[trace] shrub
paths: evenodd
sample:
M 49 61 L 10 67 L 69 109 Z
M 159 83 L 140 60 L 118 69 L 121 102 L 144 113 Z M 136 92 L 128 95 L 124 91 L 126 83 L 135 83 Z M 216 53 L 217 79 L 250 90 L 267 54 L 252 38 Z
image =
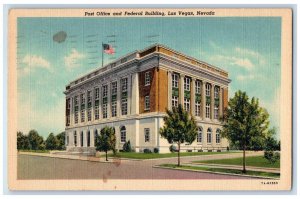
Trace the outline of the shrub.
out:
M 172 144 L 169 148 L 170 152 L 172 152 L 172 153 L 177 151 L 177 148 L 173 145 Z
M 143 150 L 145 154 L 146 153 L 152 153 L 151 150 L 146 148 L 146 149 Z
M 268 160 L 271 164 L 273 164 L 280 159 L 280 154 L 279 152 L 269 151 L 265 151 L 264 154 L 264 158 Z
M 123 147 L 123 151 L 126 152 L 131 152 L 132 150 L 131 144 L 129 139 L 128 141 L 124 143 Z
M 159 153 L 159 148 L 154 148 L 154 153 Z
M 226 147 L 227 151 L 231 150 L 229 148 L 229 146 Z

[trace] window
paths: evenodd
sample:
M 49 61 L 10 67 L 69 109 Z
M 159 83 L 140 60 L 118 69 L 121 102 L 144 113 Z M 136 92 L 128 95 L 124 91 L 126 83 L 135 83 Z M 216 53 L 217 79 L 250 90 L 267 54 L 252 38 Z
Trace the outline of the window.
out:
M 99 107 L 97 104 L 95 107 L 95 120 L 98 120 L 99 118 Z
M 116 117 L 117 113 L 117 101 L 113 101 L 112 103 L 111 101 L 111 117 Z
M 145 86 L 150 85 L 150 72 L 149 71 L 145 73 Z
M 103 104 L 102 109 L 103 109 L 102 112 L 103 114 L 103 118 L 107 118 L 108 117 L 107 112 L 107 104 Z
M 184 98 L 184 107 L 185 111 L 189 112 L 190 110 L 190 99 L 186 98 Z
M 92 101 L 92 95 L 91 91 L 88 91 L 87 94 L 87 99 L 88 103 L 91 103 Z
M 79 146 L 83 147 L 83 130 L 80 135 L 80 141 L 81 145 Z
M 107 97 L 108 93 L 108 85 L 104 85 L 102 90 L 102 94 L 103 98 L 106 97 Z
M 178 97 L 176 96 L 172 96 L 172 107 L 178 107 Z
M 210 104 L 206 103 L 206 108 L 205 106 L 206 110 L 206 118 L 210 118 Z
M 95 100 L 98 100 L 99 98 L 99 88 L 95 88 Z
M 172 74 L 172 87 L 174 88 L 178 88 L 179 76 L 178 74 Z
M 145 110 L 150 110 L 150 97 L 149 96 L 145 96 Z
M 74 135 L 74 145 L 76 148 L 77 144 L 77 132 L 75 130 Z
M 91 107 L 89 108 L 88 109 L 88 114 L 87 112 L 88 116 L 88 121 L 91 121 L 92 115 Z
M 75 112 L 75 117 L 74 115 L 75 119 L 75 124 L 79 123 L 78 122 L 78 109 L 76 107 Z
M 112 85 L 111 91 L 111 95 L 117 95 L 117 82 L 112 82 L 111 87 Z
M 214 108 L 214 117 L 215 119 L 219 119 L 219 108 L 215 103 Z
M 201 94 L 201 82 L 198 80 L 196 80 L 195 83 L 195 93 L 197 94 Z
M 216 134 L 216 143 L 219 144 L 220 142 L 220 131 L 221 130 L 217 129 Z
M 84 93 L 80 95 L 81 104 L 83 104 L 81 105 L 85 104 L 85 97 Z
M 202 128 L 200 127 L 198 128 L 197 141 L 198 143 L 202 143 Z
M 219 94 L 220 88 L 216 86 L 214 90 L 214 98 L 217 99 L 219 98 Z
M 211 128 L 208 128 L 207 133 L 207 143 L 210 144 L 211 144 L 212 140 L 212 132 Z
M 84 122 L 85 120 L 85 110 L 83 108 L 81 111 L 81 122 Z
M 144 130 L 145 142 L 150 142 L 150 129 L 149 128 L 145 128 Z
M 186 91 L 190 91 L 190 83 L 191 79 L 188 77 L 184 77 L 184 90 Z
M 97 128 L 94 132 L 94 146 L 96 146 L 98 133 Z
M 200 103 L 201 102 L 197 101 L 195 103 L 195 114 L 196 116 L 200 116 Z
M 127 115 L 127 99 L 122 99 L 121 110 L 122 114 L 121 112 L 122 115 Z
M 88 131 L 87 134 L 87 147 L 90 147 L 90 131 Z
M 205 92 L 206 90 L 206 96 L 210 96 L 211 87 L 210 84 L 207 83 L 205 89 L 206 87 Z
M 121 81 L 122 88 L 122 92 L 123 92 L 127 91 L 128 85 L 128 79 L 126 78 L 122 78 Z
M 78 96 L 76 96 L 74 97 L 75 105 L 76 107 L 78 104 Z
M 120 130 L 120 137 L 121 143 L 125 143 L 126 141 L 126 130 L 125 126 L 122 126 Z

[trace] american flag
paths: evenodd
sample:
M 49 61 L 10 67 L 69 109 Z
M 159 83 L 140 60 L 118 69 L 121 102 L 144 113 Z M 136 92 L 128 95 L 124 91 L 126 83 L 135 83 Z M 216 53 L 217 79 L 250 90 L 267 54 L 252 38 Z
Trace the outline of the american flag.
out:
M 115 49 L 110 45 L 108 44 L 103 44 L 103 51 L 107 54 L 114 54 L 115 53 Z

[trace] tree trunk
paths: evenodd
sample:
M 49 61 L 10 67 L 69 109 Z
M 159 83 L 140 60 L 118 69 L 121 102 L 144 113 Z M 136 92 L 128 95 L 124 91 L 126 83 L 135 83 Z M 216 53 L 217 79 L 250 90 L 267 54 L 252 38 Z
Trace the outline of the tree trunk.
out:
M 106 150 L 106 161 L 108 161 L 108 155 Z
M 246 148 L 244 144 L 243 149 L 243 171 L 241 172 L 246 173 L 246 162 L 245 164 L 246 156 L 245 154 Z
M 178 143 L 178 166 L 180 166 L 180 143 Z

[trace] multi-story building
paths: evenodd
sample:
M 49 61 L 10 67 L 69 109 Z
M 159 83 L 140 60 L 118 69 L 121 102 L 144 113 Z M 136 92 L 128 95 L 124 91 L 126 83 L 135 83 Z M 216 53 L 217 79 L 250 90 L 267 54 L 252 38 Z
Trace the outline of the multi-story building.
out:
M 164 125 L 163 118 L 166 114 L 165 110 L 182 104 L 187 111 L 194 115 L 198 126 L 198 133 L 196 141 L 189 145 L 184 143 L 181 148 L 185 151 L 217 151 L 226 149 L 228 141 L 220 137 L 221 123 L 219 119 L 228 103 L 228 85 L 230 81 L 226 71 L 188 56 L 162 45 L 157 44 L 140 51 L 133 52 L 113 62 L 95 70 L 69 83 L 66 87 L 65 93 L 66 97 L 66 146 L 68 151 L 94 152 L 95 135 L 105 126 L 114 127 L 116 135 L 117 149 L 121 151 L 125 142 L 130 140 L 132 146 L 135 151 L 141 152 L 146 148 L 152 150 L 157 147 L 161 153 L 169 152 L 169 143 L 159 135 L 159 129 Z

